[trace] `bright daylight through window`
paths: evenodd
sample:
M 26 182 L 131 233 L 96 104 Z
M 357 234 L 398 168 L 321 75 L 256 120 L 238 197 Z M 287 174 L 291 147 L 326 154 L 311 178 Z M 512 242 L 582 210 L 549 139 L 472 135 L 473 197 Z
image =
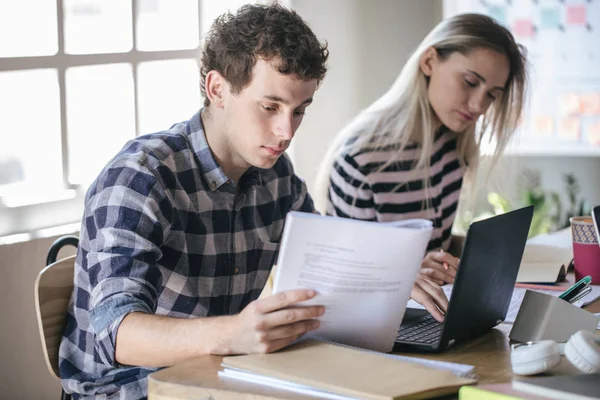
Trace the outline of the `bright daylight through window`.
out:
M 108 160 L 131 138 L 167 128 L 176 121 L 187 120 L 201 105 L 197 59 L 201 37 L 215 17 L 228 9 L 233 11 L 248 1 L 235 0 L 0 0 L 0 37 L 11 38 L 0 42 L 0 237 L 80 221 L 85 190 Z

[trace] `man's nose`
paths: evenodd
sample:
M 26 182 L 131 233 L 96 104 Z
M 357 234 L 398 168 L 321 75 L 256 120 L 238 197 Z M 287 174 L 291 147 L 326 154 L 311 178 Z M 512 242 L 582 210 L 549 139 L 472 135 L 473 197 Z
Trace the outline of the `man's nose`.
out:
M 275 132 L 277 136 L 285 140 L 290 140 L 293 138 L 294 132 L 293 116 L 282 115 L 277 121 L 277 124 L 275 128 Z

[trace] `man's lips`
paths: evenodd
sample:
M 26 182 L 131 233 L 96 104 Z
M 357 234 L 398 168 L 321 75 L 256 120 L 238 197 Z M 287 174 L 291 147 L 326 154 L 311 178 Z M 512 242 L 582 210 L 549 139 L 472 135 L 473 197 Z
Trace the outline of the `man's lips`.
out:
M 281 147 L 275 147 L 263 146 L 270 154 L 275 155 L 279 155 L 283 153 L 286 149 L 287 148 Z

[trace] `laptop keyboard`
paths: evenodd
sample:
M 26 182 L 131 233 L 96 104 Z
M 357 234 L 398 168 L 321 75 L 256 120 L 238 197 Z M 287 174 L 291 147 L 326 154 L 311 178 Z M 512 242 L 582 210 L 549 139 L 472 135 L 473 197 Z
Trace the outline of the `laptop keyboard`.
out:
M 412 342 L 432 344 L 438 341 L 442 330 L 443 324 L 435 320 L 432 316 L 428 315 L 423 317 L 418 323 L 409 327 L 401 327 L 395 341 Z

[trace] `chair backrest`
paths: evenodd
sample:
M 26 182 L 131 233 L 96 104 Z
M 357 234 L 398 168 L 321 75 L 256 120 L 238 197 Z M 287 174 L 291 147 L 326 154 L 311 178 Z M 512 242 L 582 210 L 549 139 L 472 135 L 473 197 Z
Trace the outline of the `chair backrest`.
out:
M 35 303 L 38 325 L 47 367 L 51 374 L 59 379 L 58 352 L 65 324 L 66 314 L 68 306 L 73 290 L 74 265 L 76 256 L 74 255 L 57 261 L 47 266 L 39 273 L 35 283 Z

